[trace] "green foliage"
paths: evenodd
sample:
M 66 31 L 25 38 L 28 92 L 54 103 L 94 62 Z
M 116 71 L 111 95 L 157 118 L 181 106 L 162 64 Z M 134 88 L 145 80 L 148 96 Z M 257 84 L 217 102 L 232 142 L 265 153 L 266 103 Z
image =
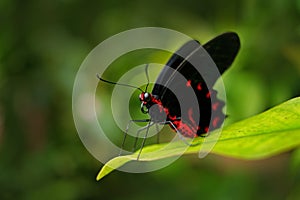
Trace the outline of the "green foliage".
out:
M 220 137 L 211 152 L 219 155 L 243 159 L 260 159 L 269 157 L 300 146 L 300 97 L 298 97 L 273 108 L 263 113 L 244 120 L 228 126 L 223 129 Z M 174 144 L 167 148 L 163 148 L 167 144 L 159 144 L 145 147 L 138 161 L 152 161 L 168 157 L 181 155 L 182 149 L 178 145 Z M 97 180 L 99 180 L 112 171 L 125 164 L 130 161 L 137 160 L 138 151 L 131 155 L 115 157 L 111 160 L 102 168 L 97 177 Z M 194 142 L 195 144 L 200 143 L 199 145 L 189 147 L 184 154 L 198 154 L 201 146 L 205 144 L 204 138 L 197 138 Z M 216 132 L 209 133 L 212 138 Z M 215 142 L 210 140 L 207 142 Z

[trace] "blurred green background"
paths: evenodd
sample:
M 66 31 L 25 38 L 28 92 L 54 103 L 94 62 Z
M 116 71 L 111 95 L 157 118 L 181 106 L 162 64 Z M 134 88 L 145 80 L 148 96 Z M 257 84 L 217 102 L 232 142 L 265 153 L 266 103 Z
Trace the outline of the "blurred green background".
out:
M 102 164 L 91 156 L 84 147 L 77 134 L 72 117 L 72 88 L 76 73 L 86 55 L 99 43 L 112 35 L 131 28 L 147 26 L 155 26 L 173 29 L 184 33 L 199 40 L 203 43 L 225 31 L 235 31 L 240 35 L 242 45 L 241 50 L 233 66 L 224 76 L 224 80 L 227 92 L 229 123 L 257 114 L 273 106 L 300 94 L 300 0 L 282 1 L 237 0 L 225 1 L 221 0 L 201 1 L 192 0 L 178 1 L 135 1 L 104 1 L 54 0 L 50 1 L 34 0 L 23 1 L 11 0 L 0 0 L 0 182 L 0 199 L 227 199 L 300 199 L 300 151 L 292 151 L 269 159 L 258 161 L 243 161 L 211 155 L 201 160 L 194 156 L 185 156 L 166 168 L 155 172 L 143 174 L 130 174 L 116 171 L 99 182 L 95 182 L 95 177 Z

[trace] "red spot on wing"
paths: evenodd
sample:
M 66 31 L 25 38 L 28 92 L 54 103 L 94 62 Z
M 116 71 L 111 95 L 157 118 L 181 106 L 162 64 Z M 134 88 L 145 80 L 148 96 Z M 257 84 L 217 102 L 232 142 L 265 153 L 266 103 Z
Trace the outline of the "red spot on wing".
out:
M 206 98 L 210 98 L 210 92 L 207 92 L 206 97 Z
M 198 89 L 199 91 L 203 89 L 202 88 L 201 83 L 198 83 L 197 87 L 197 91 Z
M 188 117 L 191 122 L 192 126 L 197 127 L 197 125 L 193 117 L 193 109 L 191 108 L 189 108 L 188 113 Z
M 189 87 L 191 86 L 191 80 L 189 80 L 186 82 L 186 86 Z
M 177 129 L 183 136 L 192 138 L 197 137 L 197 132 L 194 127 L 193 127 L 188 124 L 184 123 L 180 120 L 176 121 L 173 122 L 173 123 L 176 127 Z
M 204 128 L 204 131 L 207 133 L 209 131 L 209 127 L 208 126 Z
M 199 128 L 195 121 L 193 117 L 193 111 L 191 107 L 188 111 L 188 116 L 189 120 L 188 123 L 181 120 L 176 120 L 172 121 L 172 122 L 176 128 L 183 136 L 192 138 L 197 137 L 197 132 L 199 129 Z M 172 119 L 170 116 L 169 119 Z
M 212 108 L 215 112 L 218 108 L 220 104 L 220 102 L 215 102 L 214 104 L 213 102 Z
M 212 124 L 214 128 L 218 126 L 218 121 L 219 123 L 220 119 L 219 117 L 215 117 L 213 120 L 213 123 Z

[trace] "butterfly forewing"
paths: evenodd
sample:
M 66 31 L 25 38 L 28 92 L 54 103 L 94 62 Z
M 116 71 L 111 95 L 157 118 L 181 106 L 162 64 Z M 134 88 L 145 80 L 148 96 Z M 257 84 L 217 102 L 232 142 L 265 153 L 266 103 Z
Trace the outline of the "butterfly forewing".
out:
M 203 45 L 204 48 L 213 60 L 218 68 L 219 69 L 221 75 L 226 69 L 228 69 L 234 60 L 239 50 L 240 46 L 240 42 L 239 38 L 237 34 L 233 32 L 229 32 L 220 35 Z
M 224 116 L 222 109 L 224 105 L 223 101 L 217 99 L 217 92 L 211 88 L 215 82 L 219 77 L 232 63 L 239 49 L 240 44 L 238 36 L 234 33 L 225 33 L 215 38 L 207 43 L 202 47 L 197 41 L 193 40 L 186 43 L 170 58 L 158 77 L 151 94 L 161 101 L 163 106 L 168 109 L 170 116 L 167 120 L 173 121 L 174 124 L 181 134 L 188 137 L 195 137 L 207 132 L 212 119 L 212 129 L 220 127 L 223 122 Z M 192 96 L 186 95 L 185 99 L 181 97 L 179 102 L 177 94 L 187 90 L 191 88 L 196 95 L 197 103 L 191 100 Z M 211 70 L 215 65 L 209 62 L 210 57 L 214 61 L 219 71 L 219 73 L 210 74 L 206 72 Z M 174 120 L 174 117 L 182 119 L 180 120 Z M 205 81 L 205 78 L 207 79 L 207 75 L 209 81 Z M 204 79 L 200 74 L 205 75 Z

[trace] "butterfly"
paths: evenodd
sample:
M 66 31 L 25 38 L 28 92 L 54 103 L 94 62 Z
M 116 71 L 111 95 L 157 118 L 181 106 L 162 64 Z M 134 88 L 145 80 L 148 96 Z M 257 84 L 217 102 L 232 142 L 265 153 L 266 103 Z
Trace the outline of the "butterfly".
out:
M 142 91 L 139 96 L 141 103 L 141 111 L 149 115 L 149 119 L 135 120 L 131 120 L 127 127 L 122 144 L 122 150 L 126 138 L 129 125 L 132 122 L 147 122 L 148 124 L 137 132 L 146 131 L 137 159 L 138 160 L 145 142 L 150 127 L 158 124 L 169 125 L 178 135 L 182 137 L 194 138 L 200 136 L 205 136 L 208 132 L 220 127 L 224 121 L 225 115 L 222 110 L 225 104 L 223 101 L 217 98 L 217 91 L 212 88 L 217 80 L 230 66 L 233 62 L 240 48 L 240 41 L 238 35 L 233 32 L 226 32 L 214 38 L 202 46 L 195 40 L 191 40 L 186 43 L 173 54 L 158 76 L 154 85 L 152 92 L 147 92 L 149 81 L 147 69 L 148 65 L 146 67 L 146 74 L 148 81 L 145 92 L 139 88 L 136 88 Z M 117 83 L 108 81 L 98 77 L 102 81 L 115 84 Z M 212 70 L 216 66 L 217 74 Z M 127 86 L 134 87 L 126 84 L 118 84 Z M 136 146 L 137 136 L 134 146 Z

